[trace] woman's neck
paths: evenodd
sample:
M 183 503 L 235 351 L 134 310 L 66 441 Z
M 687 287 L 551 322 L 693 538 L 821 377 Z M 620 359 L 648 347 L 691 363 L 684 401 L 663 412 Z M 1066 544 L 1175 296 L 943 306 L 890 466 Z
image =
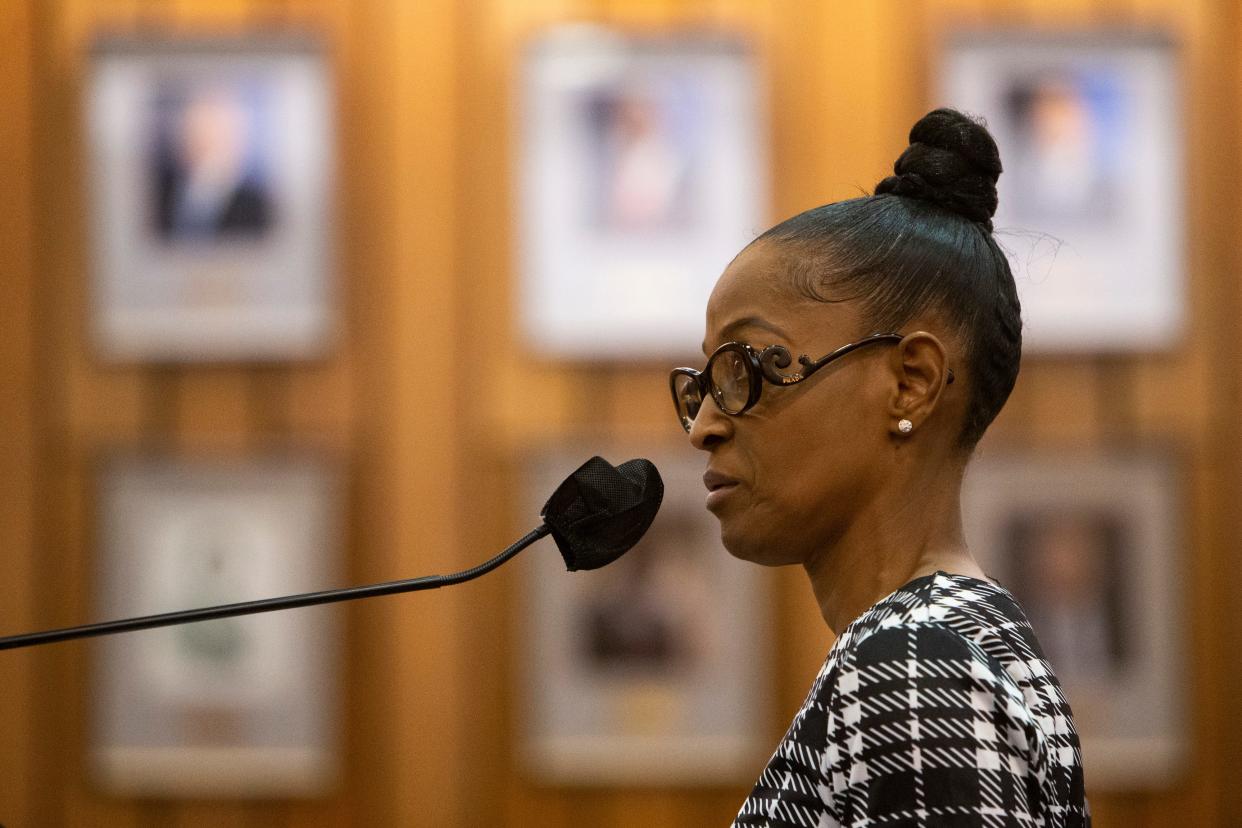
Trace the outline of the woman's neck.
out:
M 942 474 L 938 481 L 911 480 L 909 485 L 887 487 L 852 521 L 844 534 L 804 565 L 824 619 L 836 635 L 874 603 L 915 578 L 941 570 L 984 578 L 983 572 L 967 550 L 962 529 L 960 502 L 961 477 L 945 480 Z

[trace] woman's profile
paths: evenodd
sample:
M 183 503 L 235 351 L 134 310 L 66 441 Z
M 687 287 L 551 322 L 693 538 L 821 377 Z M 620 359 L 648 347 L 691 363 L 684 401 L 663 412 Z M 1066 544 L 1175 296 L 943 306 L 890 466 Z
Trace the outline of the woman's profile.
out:
M 678 368 L 671 375 L 674 402 L 692 444 L 707 455 L 707 507 L 720 521 L 722 541 L 733 556 L 764 565 L 802 565 L 827 625 L 838 635 L 808 695 L 736 818 L 737 826 L 1089 826 L 1080 747 L 1069 704 L 1025 614 L 1008 590 L 986 577 L 965 545 L 960 506 L 961 479 L 976 444 L 1008 398 L 1017 377 L 1021 351 L 1020 307 L 1012 272 L 991 231 L 1001 165 L 997 146 L 984 126 L 954 110 L 938 109 L 913 126 L 908 147 L 873 195 L 812 208 L 769 229 L 736 256 L 718 280 L 707 306 L 704 371 Z

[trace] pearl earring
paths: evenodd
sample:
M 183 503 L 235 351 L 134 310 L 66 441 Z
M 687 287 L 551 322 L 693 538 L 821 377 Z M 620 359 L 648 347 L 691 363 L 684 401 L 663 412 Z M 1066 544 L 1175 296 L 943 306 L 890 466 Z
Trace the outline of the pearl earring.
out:
M 905 435 L 912 431 L 913 427 L 913 423 L 908 419 L 902 418 L 898 423 L 898 430 Z

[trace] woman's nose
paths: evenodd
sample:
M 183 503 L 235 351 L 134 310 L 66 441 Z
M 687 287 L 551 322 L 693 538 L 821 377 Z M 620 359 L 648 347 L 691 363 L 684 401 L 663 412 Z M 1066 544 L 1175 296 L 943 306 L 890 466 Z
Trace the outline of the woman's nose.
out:
M 709 396 L 704 399 L 691 426 L 689 433 L 689 439 L 694 447 L 701 450 L 708 450 L 714 445 L 727 439 L 731 435 L 733 427 L 733 418 L 723 413 L 716 403 L 714 398 Z

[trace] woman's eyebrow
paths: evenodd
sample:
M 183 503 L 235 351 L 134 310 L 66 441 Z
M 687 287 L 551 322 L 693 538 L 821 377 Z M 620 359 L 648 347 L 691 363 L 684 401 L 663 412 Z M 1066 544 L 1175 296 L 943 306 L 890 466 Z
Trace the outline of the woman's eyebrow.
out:
M 789 340 L 788 335 L 778 326 L 758 316 L 747 316 L 736 319 L 725 325 L 721 332 L 722 341 L 730 341 L 742 328 L 759 328 L 775 334 L 784 339 Z M 705 355 L 707 355 L 707 346 L 705 340 L 701 346 Z

